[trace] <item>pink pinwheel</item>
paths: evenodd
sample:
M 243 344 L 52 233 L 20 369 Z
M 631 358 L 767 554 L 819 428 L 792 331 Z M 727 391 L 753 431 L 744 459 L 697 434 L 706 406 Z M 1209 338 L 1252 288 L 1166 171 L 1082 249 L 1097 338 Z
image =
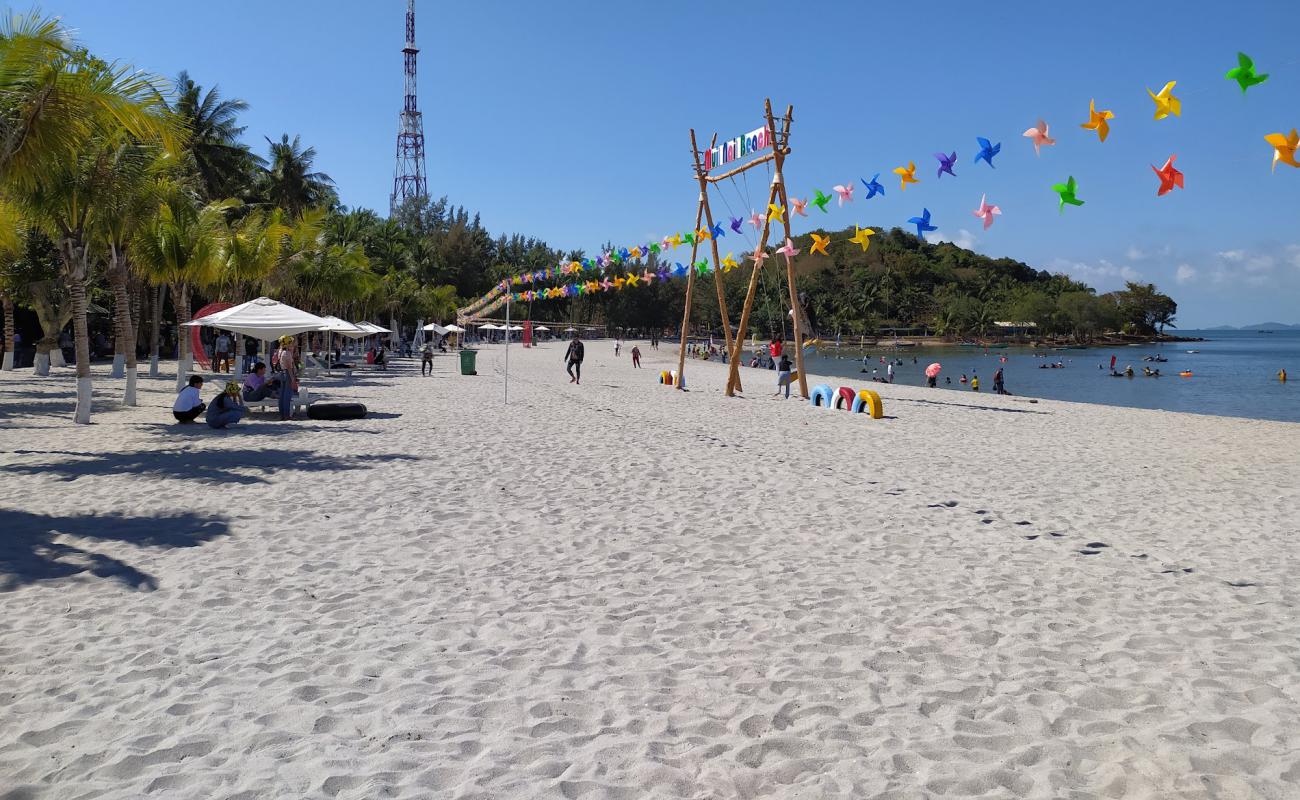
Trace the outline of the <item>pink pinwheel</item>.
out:
M 989 205 L 986 201 L 986 195 L 982 195 L 980 206 L 973 211 L 973 215 L 982 219 L 984 230 L 987 230 L 993 223 L 995 215 L 1002 215 L 999 207 L 995 205 Z
M 756 212 L 753 212 L 749 220 L 750 224 L 754 226 L 757 229 L 762 229 L 764 222 L 764 217 Z
M 794 212 L 802 216 L 807 217 L 806 210 L 808 203 L 807 199 L 802 200 L 795 198 L 791 198 L 790 202 L 791 202 Z
M 832 187 L 834 192 L 838 195 L 838 204 L 842 207 L 846 201 L 853 202 L 853 194 L 855 187 L 851 182 L 845 185 L 836 185 Z
M 1040 146 L 1056 145 L 1056 141 L 1048 136 L 1049 126 L 1044 120 L 1039 119 L 1036 127 L 1032 127 L 1024 132 L 1023 136 L 1031 139 L 1035 149 L 1036 155 L 1040 155 Z
M 782 247 L 777 248 L 775 252 L 785 255 L 788 260 L 799 254 L 799 250 L 795 248 L 791 239 L 786 238 L 785 243 Z
M 755 268 L 761 268 L 764 261 L 771 255 L 764 250 L 757 249 L 747 257 L 755 263 Z

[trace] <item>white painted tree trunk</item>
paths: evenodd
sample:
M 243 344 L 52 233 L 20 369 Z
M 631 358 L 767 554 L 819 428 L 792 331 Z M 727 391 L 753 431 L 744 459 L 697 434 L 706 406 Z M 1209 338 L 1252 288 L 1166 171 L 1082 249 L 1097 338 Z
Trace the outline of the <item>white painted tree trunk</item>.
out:
M 79 424 L 89 424 L 91 420 L 92 392 L 92 379 L 88 376 L 79 376 L 77 380 L 77 400 L 74 421 Z
M 51 357 L 50 353 L 42 353 L 38 351 L 35 356 L 33 366 L 33 375 L 38 376 L 50 376 Z
M 109 378 L 121 378 L 125 377 L 125 366 L 126 358 L 124 353 L 115 353 Z
M 178 394 L 187 384 L 189 376 L 193 368 L 193 358 L 188 352 L 177 362 L 178 366 L 176 384 L 176 390 Z
M 51 350 L 49 357 L 50 361 L 50 366 L 62 368 L 67 366 L 67 363 L 62 351 L 62 347 L 56 347 Z
M 125 406 L 138 406 L 137 395 L 137 385 L 138 367 L 132 366 L 126 369 L 126 380 L 123 400 Z
M 0 371 L 12 371 L 14 368 L 14 354 L 12 350 L 6 350 L 3 357 L 3 362 L 0 366 Z

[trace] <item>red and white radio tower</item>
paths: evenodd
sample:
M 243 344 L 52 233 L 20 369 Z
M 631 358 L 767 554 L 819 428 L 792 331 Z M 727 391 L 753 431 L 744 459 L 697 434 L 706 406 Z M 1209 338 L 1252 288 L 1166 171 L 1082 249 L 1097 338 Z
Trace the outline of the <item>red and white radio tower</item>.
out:
M 417 91 L 416 87 L 418 50 L 415 43 L 415 0 L 408 0 L 405 27 L 404 67 L 405 83 L 404 107 L 400 114 L 396 146 L 396 163 L 392 193 L 390 197 L 390 214 L 394 213 L 407 200 L 414 197 L 427 197 L 425 145 L 422 116 L 417 107 Z

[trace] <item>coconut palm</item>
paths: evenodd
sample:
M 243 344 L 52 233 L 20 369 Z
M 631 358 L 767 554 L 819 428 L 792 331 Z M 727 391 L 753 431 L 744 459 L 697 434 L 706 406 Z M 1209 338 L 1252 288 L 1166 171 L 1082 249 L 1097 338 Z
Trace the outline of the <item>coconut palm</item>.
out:
M 179 186 L 173 185 L 165 192 L 165 199 L 139 231 L 133 244 L 139 269 L 150 283 L 169 285 L 177 321 L 178 392 L 185 382 L 192 361 L 189 349 L 190 292 L 193 287 L 208 287 L 219 281 L 225 237 L 229 234 L 224 215 L 240 203 L 230 199 L 198 206 L 192 197 Z
M 139 229 L 148 219 L 160 199 L 158 173 L 166 168 L 168 161 L 157 147 L 123 135 L 116 147 L 111 147 L 101 160 L 105 184 L 96 216 L 98 240 L 107 252 L 105 274 L 114 296 L 115 347 L 112 377 L 125 377 L 124 405 L 135 406 L 137 370 L 135 316 L 132 312 L 131 285 L 135 278 L 131 265 L 132 243 Z
M 238 139 L 247 128 L 237 124 L 237 116 L 248 109 L 248 103 L 239 99 L 223 99 L 218 86 L 205 91 L 183 70 L 176 81 L 176 100 L 171 107 L 190 133 L 185 152 L 188 167 L 197 179 L 201 195 L 208 201 L 229 197 L 243 197 L 248 194 L 264 161 Z
M 21 254 L 21 239 L 18 212 L 10 205 L 0 198 L 0 303 L 3 307 L 4 321 L 4 355 L 0 370 L 9 371 L 15 367 L 15 355 L 14 294 L 15 290 L 13 268 Z
M 314 147 L 302 147 L 299 135 L 290 140 L 287 134 L 283 134 L 279 143 L 267 138 L 270 149 L 269 166 L 264 176 L 263 195 L 273 204 L 296 216 L 309 209 L 331 205 L 336 199 L 333 180 L 326 173 L 313 171 L 314 161 L 317 155 Z
M 122 132 L 167 146 L 175 145 L 177 128 L 160 111 L 165 108 L 156 80 L 126 67 L 108 64 L 71 45 L 58 22 L 31 16 L 13 18 L 0 29 L 0 174 L 4 183 L 0 188 L 31 220 L 51 233 L 60 254 L 64 281 L 72 300 L 77 359 L 77 400 L 74 421 L 88 424 L 91 412 L 91 386 L 86 287 L 92 259 L 88 246 L 97 203 L 103 199 L 104 181 L 101 159 Z
M 218 257 L 220 264 L 216 286 L 220 299 L 236 301 L 247 297 L 270 276 L 280 260 L 282 247 L 289 230 L 282 220 L 281 209 L 272 209 L 268 211 L 255 211 L 233 223 L 222 238 L 222 249 Z M 235 335 L 236 374 L 242 367 L 244 352 L 244 336 Z

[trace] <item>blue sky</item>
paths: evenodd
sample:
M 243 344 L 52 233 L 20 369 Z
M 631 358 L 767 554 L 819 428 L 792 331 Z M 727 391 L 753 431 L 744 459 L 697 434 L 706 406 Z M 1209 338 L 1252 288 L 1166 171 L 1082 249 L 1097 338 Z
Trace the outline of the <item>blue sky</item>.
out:
M 789 3 L 429 2 L 419 7 L 420 99 L 429 145 L 429 191 L 480 212 L 490 231 L 533 234 L 565 250 L 656 238 L 692 225 L 696 197 L 687 130 L 727 138 L 758 127 L 764 96 L 796 108 L 786 175 L 793 197 L 880 172 L 888 195 L 796 220 L 796 231 L 852 225 L 895 226 L 928 207 L 943 236 L 981 252 L 1071 274 L 1107 291 L 1129 278 L 1154 282 L 1178 299 L 1182 327 L 1300 320 L 1300 171 L 1282 165 L 1272 174 L 1265 134 L 1300 127 L 1300 58 L 1277 2 L 929 3 Z M 156 3 L 143 0 L 47 0 L 42 10 L 61 16 L 95 52 L 169 77 L 186 68 L 198 82 L 250 102 L 248 138 L 264 150 L 263 135 L 298 134 L 319 150 L 319 167 L 335 177 L 345 204 L 385 210 L 391 187 L 397 114 L 401 103 L 404 0 Z M 763 205 L 766 174 L 761 170 L 746 185 L 725 186 L 714 213 Z M 1222 75 L 1245 50 L 1271 79 L 1245 96 Z M 1173 79 L 1184 105 L 1182 118 L 1154 121 L 1147 92 Z M 1176 152 L 1187 188 L 1157 199 L 1156 166 Z M 1117 114 L 1106 143 L 1081 128 L 1091 98 Z M 1059 214 L 1050 184 L 1075 176 L 1084 205 Z M 1045 117 L 1059 143 L 1037 158 L 1022 131 Z M 996 170 L 972 163 L 976 135 L 1003 143 Z M 983 192 L 1005 212 L 986 233 L 972 214 Z M 911 159 L 923 183 L 901 193 L 890 169 Z M 956 149 L 958 177 L 936 180 L 934 152 Z

